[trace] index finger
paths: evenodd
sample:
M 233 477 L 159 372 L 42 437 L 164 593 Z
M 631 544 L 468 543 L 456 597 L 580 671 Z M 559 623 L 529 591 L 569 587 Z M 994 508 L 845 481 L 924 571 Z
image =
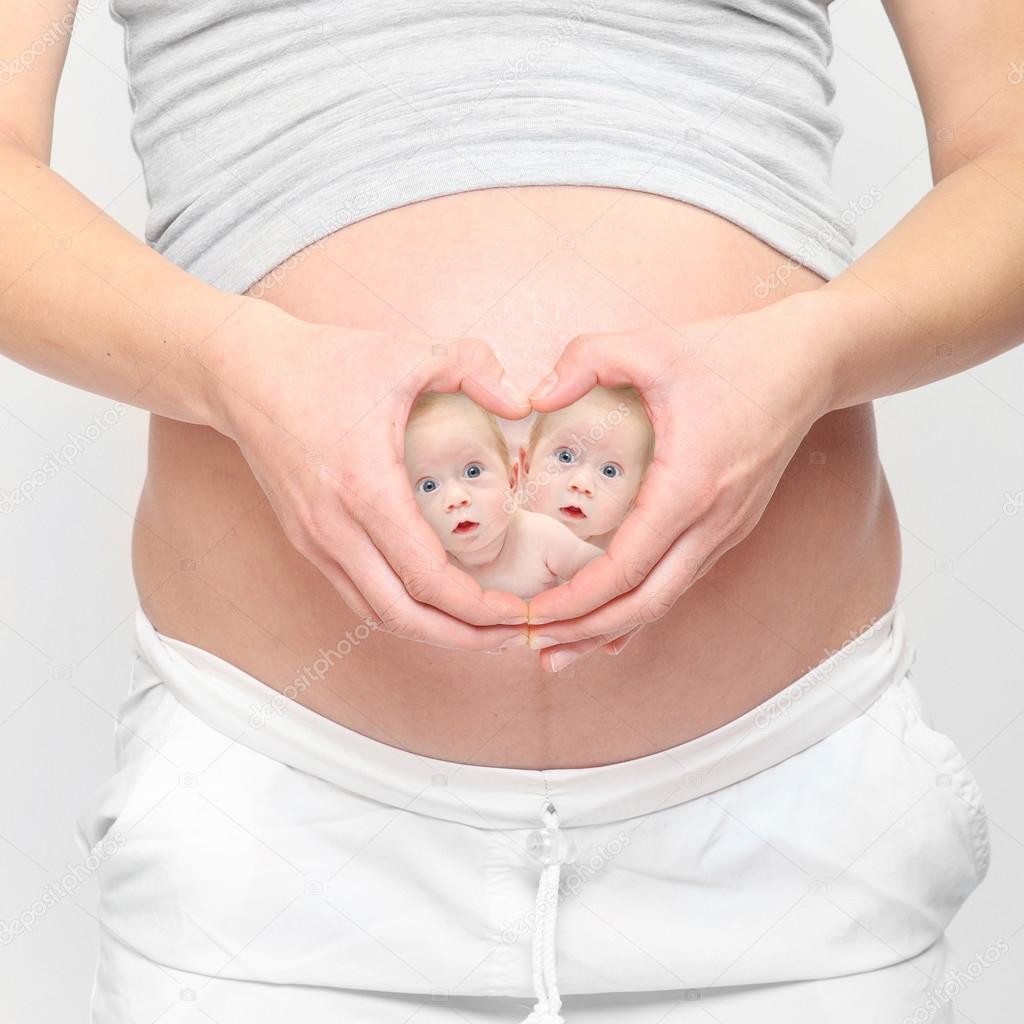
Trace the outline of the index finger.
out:
M 648 468 L 634 505 L 615 534 L 605 554 L 588 563 L 567 582 L 540 594 L 529 602 L 529 619 L 531 626 L 553 621 L 578 618 L 598 608 L 617 597 L 639 586 L 676 539 L 698 519 L 702 507 L 695 472 L 689 481 L 686 472 L 670 466 L 656 456 Z M 681 495 L 690 495 L 688 502 Z

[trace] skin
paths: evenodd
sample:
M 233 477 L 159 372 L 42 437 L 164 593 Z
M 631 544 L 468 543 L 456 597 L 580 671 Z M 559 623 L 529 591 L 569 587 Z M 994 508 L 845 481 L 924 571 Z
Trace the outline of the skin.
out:
M 602 553 L 600 549 L 576 537 L 570 529 L 547 517 L 515 507 L 515 472 L 498 448 L 480 409 L 465 396 L 452 396 L 452 400 L 418 414 L 406 429 L 405 462 L 421 514 L 440 537 L 450 559 L 488 589 L 507 591 L 527 599 L 569 577 L 585 564 Z
M 522 480 L 529 508 L 562 522 L 577 536 L 605 549 L 634 502 L 648 464 L 646 456 L 650 427 L 635 414 L 620 409 L 621 400 L 605 389 L 597 388 L 564 410 L 547 416 L 532 452 L 521 446 L 519 452 Z
M 1024 7 L 1014 0 L 968 5 L 949 0 L 884 0 L 924 110 L 934 188 L 845 272 L 826 284 L 738 226 L 688 204 L 636 191 L 575 186 L 496 187 L 414 203 L 346 226 L 245 296 L 228 295 L 187 275 L 118 224 L 50 168 L 54 102 L 70 35 L 65 31 L 0 92 L 0 344 L 5 354 L 47 376 L 151 411 L 147 478 L 134 515 L 132 566 L 142 606 L 160 631 L 210 650 L 284 692 L 301 668 L 367 618 L 383 626 L 299 699 L 313 710 L 386 743 L 464 763 L 534 768 L 583 767 L 636 757 L 683 741 L 733 719 L 810 669 L 890 605 L 900 579 L 899 526 L 876 446 L 872 402 L 960 373 L 1018 345 L 1024 334 L 1024 205 L 1024 90 L 1007 76 L 1024 50 Z M 512 594 L 486 591 L 450 563 L 437 536 L 418 512 L 400 454 L 407 412 L 421 390 L 465 391 L 476 403 L 513 422 L 531 411 L 519 390 L 536 387 L 554 367 L 556 386 L 532 402 L 538 412 L 569 405 L 595 385 L 633 384 L 650 410 L 660 449 L 632 509 L 603 556 L 526 605 Z M 30 52 L 70 10 L 64 0 L 10 0 L 0 11 L 5 61 Z M 555 642 L 541 654 L 521 647 L 493 660 L 483 651 L 541 627 Z M 640 627 L 624 656 L 604 657 L 604 651 Z M 584 658 L 552 676 L 562 652 Z
M 319 528 L 355 565 L 352 536 L 337 510 L 349 508 L 353 492 L 373 512 L 365 518 L 377 545 L 400 539 L 403 520 L 387 486 L 393 428 L 404 430 L 403 409 L 380 379 L 397 379 L 425 362 L 422 348 L 403 358 L 399 329 L 408 319 L 439 338 L 458 334 L 451 296 L 460 295 L 462 330 L 492 309 L 473 329 L 490 337 L 497 361 L 524 391 L 539 381 L 567 349 L 565 337 L 617 321 L 625 326 L 656 309 L 664 320 L 684 323 L 749 303 L 755 279 L 778 266 L 779 253 L 711 213 L 655 196 L 616 190 L 544 187 L 464 193 L 403 207 L 345 228 L 305 257 L 264 295 L 286 313 L 320 324 L 343 321 L 371 331 L 349 350 L 310 332 L 300 348 L 274 332 L 218 345 L 215 371 L 251 400 L 232 405 L 230 436 L 239 437 L 286 510 L 292 487 L 301 494 L 357 476 L 317 518 Z M 806 671 L 890 605 L 897 587 L 899 534 L 877 457 L 870 405 L 818 422 L 779 483 L 770 513 L 731 558 L 693 586 L 663 620 L 645 628 L 620 659 L 598 654 L 553 676 L 525 645 L 489 657 L 505 637 L 474 652 L 421 644 L 379 629 L 299 696 L 309 707 L 388 743 L 464 763 L 528 767 L 567 767 L 611 763 L 663 749 L 735 717 Z M 277 688 L 287 688 L 297 670 L 362 622 L 314 567 L 297 558 L 236 441 L 162 419 L 153 423 L 147 488 L 136 532 L 140 592 L 157 628 L 214 652 Z M 694 410 L 665 459 L 693 449 L 722 393 L 715 389 L 698 405 L 669 391 L 659 405 Z M 294 452 L 285 486 L 271 477 L 275 452 Z M 822 282 L 805 270 L 787 278 L 788 291 Z M 774 351 L 785 368 L 794 350 L 783 334 Z M 679 236 L 702 258 L 680 264 Z M 396 455 L 410 504 L 416 502 L 404 462 Z M 321 467 L 303 460 L 306 447 L 325 453 Z M 558 248 L 557 239 L 572 231 L 578 239 L 574 250 Z M 182 546 L 195 560 L 195 570 L 179 570 Z M 388 433 L 372 433 L 380 402 Z M 417 508 L 415 518 L 446 551 Z M 635 251 L 622 248 L 623 233 L 635 240 Z M 657 438 L 674 434 L 666 417 Z M 473 370 L 469 382 L 495 378 Z M 601 558 L 574 574 L 579 581 Z

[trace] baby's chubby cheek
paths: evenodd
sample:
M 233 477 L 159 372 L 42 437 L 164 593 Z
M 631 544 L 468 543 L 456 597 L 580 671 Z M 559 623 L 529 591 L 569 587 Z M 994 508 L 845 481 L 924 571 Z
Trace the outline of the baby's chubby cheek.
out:
M 447 550 L 452 550 L 452 537 L 448 529 L 445 528 L 436 510 L 432 508 L 424 502 L 418 500 L 417 504 L 421 516 L 434 531 L 442 542 L 442 546 Z
M 556 497 L 556 488 L 549 482 L 542 481 L 535 478 L 527 478 L 524 485 L 524 490 L 526 501 L 526 507 L 534 511 L 547 512 L 555 511 L 557 506 Z
M 609 495 L 607 496 L 599 496 L 595 501 L 593 524 L 595 528 L 594 533 L 604 533 L 619 526 L 628 512 L 628 502 L 620 495 Z

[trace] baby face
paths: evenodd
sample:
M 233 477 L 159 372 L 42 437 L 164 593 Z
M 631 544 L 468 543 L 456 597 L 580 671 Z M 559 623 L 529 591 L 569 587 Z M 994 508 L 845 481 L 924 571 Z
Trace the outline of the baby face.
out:
M 566 525 L 581 539 L 596 538 L 617 528 L 625 517 L 637 494 L 648 464 L 649 425 L 642 417 L 619 403 L 613 395 L 592 392 L 564 410 L 549 414 L 531 456 L 522 451 L 525 495 L 529 509 L 552 516 Z
M 440 537 L 446 550 L 458 555 L 486 548 L 503 535 L 507 528 L 513 507 L 511 467 L 502 459 L 487 421 L 477 406 L 468 399 L 463 402 L 447 404 L 424 411 L 406 429 L 404 460 L 421 514 Z

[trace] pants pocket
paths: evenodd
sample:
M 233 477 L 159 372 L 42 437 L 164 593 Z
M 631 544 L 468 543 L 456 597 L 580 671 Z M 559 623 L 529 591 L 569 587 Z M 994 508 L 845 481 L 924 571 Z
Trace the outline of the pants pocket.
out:
M 150 666 L 137 653 L 132 663 L 127 693 L 117 710 L 114 732 L 115 771 L 93 793 L 75 819 L 74 838 L 79 849 L 85 857 L 113 832 L 116 824 L 127 808 L 154 759 L 161 756 L 160 747 L 180 706 Z
M 937 781 L 948 788 L 951 795 L 961 806 L 971 833 L 975 866 L 980 884 L 988 872 L 991 856 L 989 825 L 984 795 L 971 768 L 955 740 L 949 735 L 935 728 L 932 715 L 912 677 L 913 670 L 908 670 L 897 689 L 912 725 L 938 755 L 936 762 L 947 766 L 946 771 Z

